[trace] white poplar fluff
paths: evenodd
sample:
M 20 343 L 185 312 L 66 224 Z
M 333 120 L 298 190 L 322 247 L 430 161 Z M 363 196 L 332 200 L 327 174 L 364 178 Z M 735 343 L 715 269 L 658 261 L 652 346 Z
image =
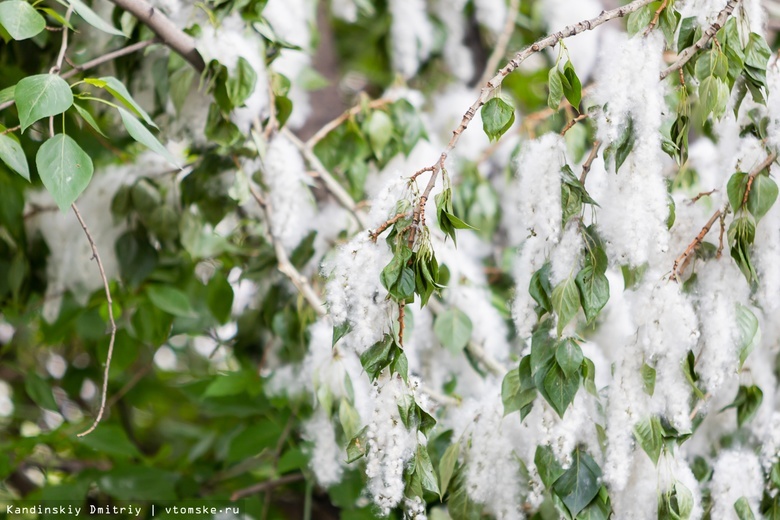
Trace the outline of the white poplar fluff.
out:
M 478 402 L 471 424 L 467 427 L 470 432 L 470 446 L 465 456 L 466 462 L 466 489 L 469 496 L 476 502 L 485 505 L 487 512 L 491 513 L 498 520 L 517 520 L 526 518 L 522 511 L 521 480 L 512 441 L 518 432 L 509 427 L 509 421 L 504 421 L 499 389 L 494 386 L 490 392 L 484 392 L 483 396 Z
M 309 466 L 315 476 L 319 485 L 326 488 L 340 482 L 343 474 L 344 466 L 344 453 L 343 448 L 337 441 L 333 424 L 321 407 L 303 425 L 303 438 L 312 443 L 311 455 Z
M 713 475 L 710 487 L 713 503 L 711 511 L 711 519 L 739 520 L 734 507 L 734 503 L 742 497 L 746 498 L 753 512 L 758 513 L 764 482 L 761 466 L 758 457 L 751 451 L 744 449 L 737 450 L 727 450 L 720 453 L 713 467 Z
M 507 210 L 504 216 L 510 244 L 521 244 L 520 254 L 515 264 L 514 273 L 517 289 L 513 306 L 513 316 L 520 337 L 528 337 L 536 322 L 535 303 L 528 292 L 529 282 L 535 271 L 542 267 L 551 251 L 558 242 L 561 229 L 561 168 L 565 162 L 565 143 L 562 137 L 556 134 L 546 134 L 538 139 L 524 143 L 518 156 L 516 178 L 507 191 L 507 199 L 504 205 Z
M 413 77 L 421 65 L 429 56 L 433 50 L 435 30 L 429 18 L 424 0 L 394 0 L 388 5 L 392 20 L 390 32 L 392 39 L 391 44 L 393 68 L 405 78 Z
M 598 117 L 598 137 L 606 146 L 617 141 L 632 119 L 635 141 L 632 152 L 615 175 L 613 165 L 608 165 L 608 181 L 605 192 L 598 199 L 602 205 L 599 213 L 598 228 L 607 245 L 607 254 L 620 265 L 640 266 L 668 250 L 668 233 L 666 223 L 669 212 L 666 186 L 663 175 L 663 153 L 660 142 L 662 117 L 666 110 L 663 84 L 658 78 L 663 66 L 663 37 L 658 30 L 645 37 L 640 34 L 630 39 L 623 33 L 607 35 L 597 77 L 598 87 L 594 97 L 598 104 L 607 105 L 607 110 Z
M 366 473 L 368 480 L 368 489 L 381 514 L 385 516 L 403 500 L 405 487 L 403 475 L 407 463 L 413 458 L 417 445 L 417 432 L 406 428 L 401 420 L 398 403 L 407 399 L 412 399 L 409 389 L 399 376 L 395 375 L 377 382 L 373 391 L 374 411 L 367 432 Z
M 446 28 L 447 34 L 446 42 L 442 51 L 447 65 L 452 73 L 461 81 L 466 82 L 470 80 L 474 74 L 474 67 L 470 50 L 464 43 L 467 27 L 463 13 L 468 0 L 439 0 L 434 3 L 434 8 L 437 16 L 442 22 Z
M 506 0 L 474 0 L 474 5 L 476 17 L 478 22 L 481 26 L 485 27 L 495 34 L 500 33 L 504 25 L 507 15 L 507 9 Z
M 747 305 L 750 288 L 732 259 L 724 257 L 719 260 L 709 261 L 697 269 L 699 287 L 697 300 L 699 314 L 702 326 L 701 348 L 697 354 L 697 372 L 701 378 L 704 388 L 711 393 L 715 393 L 726 380 L 736 375 L 739 367 L 740 330 L 737 325 L 737 304 Z
M 560 243 L 556 246 L 550 259 L 551 263 L 551 273 L 550 280 L 552 285 L 555 286 L 570 277 L 575 276 L 579 270 L 580 259 L 583 248 L 583 240 L 577 221 L 570 221 L 564 231 Z

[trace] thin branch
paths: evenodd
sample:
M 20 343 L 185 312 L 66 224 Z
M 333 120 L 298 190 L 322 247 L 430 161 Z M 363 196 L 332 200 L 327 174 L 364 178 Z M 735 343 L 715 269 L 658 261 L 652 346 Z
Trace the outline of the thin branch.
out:
M 364 108 L 375 109 L 385 106 L 393 102 L 393 99 L 384 98 L 381 98 L 371 101 L 364 105 L 361 103 L 349 109 L 334 119 L 328 122 L 322 127 L 312 136 L 307 140 L 305 144 L 307 148 L 311 149 L 330 132 L 339 126 L 351 117 L 361 112 Z
M 653 18 L 650 23 L 647 27 L 644 33 L 644 36 L 648 36 L 656 26 L 660 18 L 660 16 L 663 11 L 667 6 L 669 0 L 663 0 L 662 4 L 659 7 L 655 12 Z
M 96 261 L 103 284 L 106 296 L 110 329 L 110 339 L 107 354 L 103 378 L 101 397 L 101 401 L 98 413 L 90 427 L 84 432 L 77 434 L 78 437 L 83 437 L 94 431 L 102 419 L 106 406 L 106 399 L 110 368 L 113 352 L 117 328 L 114 318 L 113 311 L 113 304 L 110 289 L 101 258 L 99 254 L 94 240 L 79 211 L 75 203 L 71 206 L 89 242 L 93 257 Z
M 680 272 L 687 263 L 689 257 L 702 242 L 704 238 L 710 230 L 714 223 L 721 217 L 722 212 L 719 208 L 710 218 L 699 233 L 680 256 L 674 262 L 670 279 L 679 282 L 679 278 Z
M 194 67 L 196 71 L 201 72 L 205 71 L 205 62 L 197 49 L 193 38 L 178 28 L 160 11 L 145 0 L 110 0 L 115 5 L 132 14 L 153 31 L 159 38 L 162 43 L 180 55 Z
M 722 252 L 724 248 L 724 243 L 723 239 L 725 231 L 725 221 L 726 213 L 722 213 L 719 219 L 720 228 L 719 239 L 719 245 L 716 254 L 716 259 L 720 259 L 722 255 Z
M 248 496 L 264 491 L 270 490 L 280 486 L 304 480 L 304 475 L 301 473 L 293 473 L 295 474 L 286 475 L 281 477 L 256 484 L 236 491 L 231 495 L 230 500 L 235 501 Z
M 61 70 L 65 55 L 68 45 L 68 35 L 69 33 L 66 26 L 63 26 L 62 31 L 63 35 L 60 50 L 57 59 L 56 64 L 50 69 L 49 74 L 58 74 Z M 72 5 L 68 7 L 65 16 L 65 22 L 68 23 L 72 14 L 73 10 Z
M 270 138 L 271 134 L 278 128 L 278 122 L 275 105 L 276 101 L 276 97 L 273 88 L 273 75 L 268 75 L 268 82 L 267 86 L 268 90 L 269 113 L 268 122 L 264 131 L 263 136 L 266 141 Z
M 583 121 L 584 119 L 588 118 L 588 113 L 582 113 L 568 122 L 561 131 L 559 135 L 563 136 L 573 127 L 575 126 L 577 122 Z
M 717 191 L 717 189 L 712 189 L 712 190 L 705 192 L 701 192 L 690 200 L 688 203 L 690 205 L 695 204 L 697 201 L 706 196 L 710 196 L 711 195 Z
M 706 29 L 700 39 L 691 46 L 685 49 L 671 66 L 661 72 L 660 77 L 661 80 L 665 79 L 669 74 L 681 69 L 684 65 L 690 61 L 697 52 L 706 46 L 709 42 L 726 22 L 731 15 L 740 0 L 729 0 L 727 4 L 719 14 L 714 23 Z
M 260 194 L 250 182 L 250 192 L 262 210 L 269 228 L 269 234 L 277 259 L 277 267 L 279 271 L 287 277 L 315 311 L 319 317 L 327 315 L 322 301 L 309 283 L 308 279 L 301 274 L 292 264 L 284 248 L 271 231 L 271 212 L 268 202 L 264 200 Z
M 593 162 L 597 156 L 602 143 L 598 140 L 594 140 L 591 151 L 582 166 L 582 172 L 579 179 L 580 183 L 584 184 Z
M 507 9 L 507 16 L 503 28 L 489 57 L 481 77 L 478 83 L 483 84 L 487 82 L 495 72 L 500 62 L 505 54 L 516 24 L 519 7 L 519 0 L 511 0 Z
M 754 181 L 756 176 L 771 165 L 777 157 L 777 153 L 773 151 L 774 152 L 769 153 L 766 159 L 757 165 L 749 174 L 747 183 L 741 206 L 747 205 L 748 198 Z M 734 208 L 735 211 L 740 208 Z
M 324 166 L 319 159 L 307 145 L 285 127 L 280 132 L 291 141 L 301 152 L 306 160 L 318 175 L 325 185 L 326 189 L 334 196 L 341 205 L 351 213 L 361 228 L 366 229 L 368 228 L 367 222 L 358 210 L 355 202 L 349 194 Z
M 372 241 L 376 242 L 377 238 L 388 228 L 394 224 L 399 220 L 407 216 L 407 213 L 398 213 L 380 225 L 377 229 L 373 231 L 369 231 L 369 235 Z

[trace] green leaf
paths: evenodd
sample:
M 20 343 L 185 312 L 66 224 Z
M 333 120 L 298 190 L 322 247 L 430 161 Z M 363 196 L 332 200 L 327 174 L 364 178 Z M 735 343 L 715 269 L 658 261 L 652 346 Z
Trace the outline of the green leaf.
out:
M 438 484 L 438 480 L 426 447 L 422 445 L 418 444 L 415 462 L 415 472 L 419 474 L 421 480 L 422 488 L 427 491 L 437 494 L 441 497 L 441 495 Z
M 257 75 L 250 63 L 244 57 L 239 57 L 234 73 L 230 75 L 226 82 L 226 86 L 227 94 L 234 107 L 241 107 L 254 91 L 256 86 Z
M 109 23 L 103 19 L 89 7 L 80 0 L 68 0 L 76 13 L 90 25 L 106 33 L 118 36 L 126 37 L 126 35 Z
M 572 106 L 578 111 L 582 96 L 582 88 L 581 83 L 575 71 L 574 67 L 570 61 L 567 61 L 564 67 L 563 75 L 567 81 L 563 86 L 565 96 Z
M 191 305 L 189 297 L 183 292 L 169 285 L 150 285 L 146 287 L 147 296 L 154 306 L 172 315 L 177 316 L 191 318 L 196 317 L 197 315 Z
M 565 472 L 555 456 L 550 446 L 544 445 L 538 445 L 535 452 L 534 461 L 536 468 L 543 483 L 548 490 L 552 488 L 555 483 Z
M 349 442 L 346 450 L 347 452 L 347 463 L 351 463 L 359 459 L 365 455 L 368 447 L 368 435 L 367 437 L 368 426 L 366 426 L 358 432 Z
M 742 496 L 734 504 L 734 508 L 738 516 L 739 520 L 756 520 L 753 512 L 746 497 Z
M 464 312 L 454 307 L 449 309 L 437 316 L 434 325 L 434 333 L 443 346 L 452 352 L 457 354 L 465 348 L 471 338 L 472 330 L 472 323 L 470 319 Z
M 392 360 L 390 356 L 393 345 L 393 337 L 387 333 L 383 338 L 361 354 L 360 359 L 362 365 L 371 379 L 375 379 L 383 369 L 389 365 Z
M 757 221 L 763 217 L 771 208 L 775 202 L 778 196 L 778 185 L 767 175 L 759 174 L 755 176 L 747 202 L 747 209 L 753 215 Z
M 114 77 L 107 76 L 100 78 L 85 78 L 83 81 L 88 84 L 104 89 L 107 91 L 136 115 L 142 118 L 147 125 L 157 128 L 157 126 L 148 114 L 133 98 L 123 83 Z
M 253 378 L 251 373 L 245 371 L 229 372 L 223 375 L 218 375 L 211 381 L 202 394 L 203 398 L 229 396 L 242 394 L 247 391 L 250 385 L 253 384 Z
M 70 136 L 63 134 L 57 134 L 45 142 L 39 149 L 36 155 L 36 163 L 39 175 L 44 185 L 62 211 L 66 211 L 84 190 L 90 182 L 93 172 L 93 164 L 91 159 Z
M 740 369 L 748 356 L 756 346 L 759 341 L 760 336 L 759 331 L 759 323 L 756 317 L 749 308 L 737 302 L 736 307 L 736 320 L 739 332 L 738 348 L 740 356 Z
M 579 449 L 574 450 L 572 464 L 560 478 L 553 484 L 553 489 L 567 507 L 573 518 L 598 495 L 600 485 L 599 481 L 602 474 L 598 465 L 589 454 Z
M 655 10 L 652 5 L 646 5 L 629 15 L 627 21 L 627 31 L 629 35 L 635 35 L 649 25 L 653 18 Z
M 634 131 L 633 120 L 629 115 L 626 125 L 623 129 L 615 142 L 611 143 L 604 153 L 604 160 L 608 165 L 611 158 L 614 154 L 615 164 L 615 172 L 617 173 L 633 149 L 636 137 Z
M 653 396 L 656 382 L 656 370 L 652 367 L 646 363 L 643 363 L 641 370 L 641 375 L 642 375 L 644 391 L 649 395 Z
M 468 494 L 465 471 L 459 470 L 453 480 L 452 487 L 453 488 L 447 503 L 447 510 L 452 520 L 479 520 L 483 518 L 482 513 L 483 505 L 474 501 Z
M 580 380 L 579 373 L 568 378 L 561 368 L 556 363 L 548 372 L 544 379 L 544 388 L 546 392 L 548 401 L 560 417 L 563 417 L 568 406 L 573 402 L 579 387 Z
M 160 155 L 168 161 L 173 167 L 180 168 L 175 158 L 139 120 L 123 108 L 118 107 L 122 121 L 128 133 L 132 138 Z
M 357 411 L 346 399 L 342 398 L 339 405 L 339 420 L 342 426 L 346 438 L 353 438 L 358 432 L 358 428 L 360 424 L 360 417 Z
M 548 83 L 549 87 L 548 102 L 548 107 L 553 110 L 557 111 L 564 94 L 563 88 L 563 84 L 560 71 L 558 69 L 556 65 L 548 72 Z
M 209 309 L 212 314 L 220 323 L 225 324 L 230 318 L 234 296 L 233 289 L 225 276 L 217 272 L 208 282 L 206 302 Z
M 658 514 L 658 519 L 685 520 L 689 520 L 693 509 L 693 496 L 689 489 L 677 480 L 671 489 L 659 495 Z
M 720 410 L 721 412 L 731 408 L 737 408 L 737 422 L 739 427 L 753 418 L 757 412 L 763 400 L 763 391 L 757 386 L 753 385 L 749 387 L 740 385 L 738 390 L 738 394 L 733 402 Z
M 653 416 L 638 423 L 634 426 L 634 435 L 642 449 L 646 452 L 656 466 L 663 447 L 665 431 L 658 417 Z
M 440 492 L 442 496 L 446 493 L 453 475 L 458 460 L 460 449 L 460 443 L 456 441 L 446 449 L 439 463 L 439 482 Z
M 138 500 L 168 500 L 172 501 L 177 499 L 176 486 L 179 474 L 150 467 L 139 465 L 137 466 L 120 466 L 104 472 L 100 472 L 97 481 L 98 488 L 103 492 L 119 500 L 133 501 Z
M 553 289 L 551 300 L 553 307 L 558 317 L 557 331 L 559 336 L 565 327 L 577 313 L 580 307 L 580 297 L 576 282 L 574 277 L 569 277 Z
M 487 101 L 482 108 L 481 113 L 484 131 L 491 141 L 499 139 L 512 125 L 515 119 L 514 108 L 502 98 L 498 97 L 494 97 Z
M 58 412 L 59 409 L 53 395 L 52 390 L 50 385 L 34 371 L 28 371 L 25 377 L 25 389 L 28 395 L 38 406 L 51 411 Z
M 20 80 L 15 87 L 14 95 L 19 115 L 22 133 L 35 122 L 43 118 L 60 114 L 69 108 L 73 103 L 73 97 L 70 87 L 67 82 L 57 75 L 53 74 L 41 74 L 26 77 Z
M 29 168 L 25 154 L 18 141 L 10 135 L 6 135 L 0 134 L 0 159 L 12 170 L 17 173 L 29 182 L 30 178 Z
M 393 135 L 393 123 L 391 117 L 385 112 L 381 110 L 374 110 L 367 119 L 364 125 L 364 130 L 368 136 L 372 148 L 377 157 L 381 157 L 384 149 L 390 141 Z
M 584 357 L 580 347 L 573 338 L 567 338 L 558 343 L 555 355 L 557 363 L 567 378 L 574 376 L 578 371 L 583 361 Z
M 504 416 L 515 411 L 519 411 L 532 404 L 536 396 L 535 386 L 530 371 L 530 356 L 525 356 L 520 363 L 520 367 L 508 371 L 502 382 L 502 401 L 504 408 Z
M 728 101 L 730 89 L 725 81 L 714 76 L 710 76 L 701 81 L 699 88 L 699 97 L 704 110 L 705 117 L 711 113 L 715 119 L 719 119 L 725 112 Z
M 532 275 L 529 285 L 529 293 L 536 303 L 546 312 L 552 312 L 553 310 L 551 299 L 552 290 L 549 279 L 551 267 L 551 263 L 547 262 Z
M 107 138 L 106 134 L 101 130 L 97 122 L 89 111 L 74 102 L 73 106 L 84 121 L 100 135 Z
M 589 264 L 582 268 L 577 275 L 575 280 L 579 293 L 581 303 L 588 323 L 591 323 L 598 315 L 608 301 L 610 295 L 608 278 L 603 274 L 599 274 L 595 272 L 593 266 Z
M 28 2 L 21 0 L 7 0 L 0 3 L 0 23 L 14 40 L 24 40 L 35 36 L 44 30 L 46 23 L 44 17 L 39 14 Z
M 405 99 L 402 99 L 393 103 L 390 107 L 391 117 L 394 123 L 394 128 L 400 142 L 402 150 L 407 157 L 421 138 L 427 138 L 424 126 L 414 106 Z
M 129 439 L 123 428 L 114 424 L 101 424 L 101 426 L 87 436 L 75 438 L 78 442 L 94 451 L 96 455 L 104 456 L 107 455 L 124 459 L 137 457 L 141 456 L 137 448 Z
M 340 324 L 334 326 L 333 330 L 332 341 L 332 347 L 344 336 L 351 331 L 351 326 L 350 321 L 346 320 Z

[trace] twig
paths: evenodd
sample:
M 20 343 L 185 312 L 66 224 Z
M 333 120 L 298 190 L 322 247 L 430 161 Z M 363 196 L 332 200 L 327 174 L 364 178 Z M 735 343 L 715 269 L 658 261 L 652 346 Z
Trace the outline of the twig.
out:
M 299 292 L 307 301 L 317 314 L 321 317 L 327 314 L 324 308 L 324 304 L 309 283 L 308 279 L 301 274 L 292 264 L 284 248 L 271 231 L 272 227 L 271 222 L 271 213 L 268 202 L 264 200 L 260 194 L 250 182 L 250 192 L 262 210 L 268 224 L 269 233 L 277 259 L 277 269 L 290 280 Z
M 16 125 L 18 126 L 8 128 L 0 133 L 0 135 L 5 135 L 12 132 L 19 130 L 21 127 L 21 125 Z
M 710 218 L 699 233 L 680 256 L 674 262 L 670 279 L 679 282 L 679 275 L 688 258 L 694 251 L 702 241 L 711 228 L 715 221 L 721 217 L 722 212 L 719 208 Z
M 420 175 L 426 172 L 433 172 L 434 168 L 430 166 L 421 169 L 416 172 L 410 177 L 410 181 L 416 180 Z
M 689 416 L 690 420 L 693 420 L 698 414 L 702 407 L 711 396 L 709 392 L 704 395 L 704 397 L 697 402 Z
M 312 136 L 307 140 L 305 144 L 307 148 L 311 149 L 329 133 L 351 117 L 359 113 L 364 107 L 362 103 L 349 109 L 334 119 L 327 123 L 322 127 Z M 384 98 L 380 98 L 369 102 L 364 106 L 370 109 L 375 109 L 380 108 L 393 102 L 393 99 Z
M 61 70 L 65 55 L 68 45 L 68 31 L 66 26 L 63 26 L 62 31 L 63 35 L 62 38 L 61 45 L 55 65 L 50 69 L 49 74 L 58 74 Z M 65 15 L 65 22 L 68 23 L 72 14 L 73 8 L 71 4 L 68 8 Z
M 394 216 L 383 223 L 377 229 L 373 231 L 369 231 L 369 235 L 372 241 L 376 242 L 377 238 L 388 228 L 394 224 L 399 220 L 407 216 L 407 213 L 399 213 Z
M 398 317 L 399 329 L 399 333 L 398 337 L 399 341 L 399 345 L 403 348 L 404 346 L 404 330 L 405 326 L 404 322 L 405 314 L 405 301 L 402 300 L 398 302 L 399 313 Z
M 80 213 L 74 202 L 71 206 L 89 242 L 92 252 L 92 256 L 96 261 L 103 284 L 106 296 L 110 329 L 110 339 L 107 354 L 103 378 L 101 397 L 101 402 L 98 413 L 90 427 L 84 432 L 77 434 L 78 437 L 83 437 L 94 431 L 102 419 L 106 406 L 106 399 L 110 368 L 113 352 L 117 328 L 114 320 L 112 299 L 108 282 L 103 265 L 102 261 L 93 238 Z
M 434 401 L 444 406 L 461 406 L 461 400 L 441 393 L 428 387 L 424 385 L 420 385 L 419 390 L 423 393 L 427 395 Z
M 153 31 L 159 38 L 162 43 L 180 55 L 199 72 L 203 72 L 205 68 L 205 62 L 197 49 L 193 38 L 179 29 L 160 11 L 145 0 L 109 0 L 122 9 L 132 14 Z
M 363 215 L 359 212 L 355 202 L 349 194 L 324 166 L 319 159 L 313 152 L 311 148 L 304 143 L 292 132 L 285 127 L 280 132 L 291 141 L 301 152 L 306 160 L 322 180 L 326 188 L 337 200 L 341 205 L 351 213 L 361 228 L 367 229 L 368 225 Z
M 280 486 L 304 480 L 304 475 L 301 473 L 293 473 L 295 474 L 286 475 L 281 477 L 256 484 L 236 491 L 231 495 L 230 500 L 235 501 L 250 495 L 275 488 Z
M 580 183 L 584 184 L 593 162 L 597 156 L 597 155 L 602 143 L 598 140 L 595 140 L 592 147 L 590 152 L 586 160 L 582 166 L 582 172 L 579 179 Z
M 662 4 L 659 7 L 655 12 L 654 16 L 644 33 L 644 36 L 648 36 L 651 31 L 655 28 L 658 23 L 660 16 L 663 11 L 667 6 L 669 0 L 663 0 Z
M 756 176 L 761 173 L 764 169 L 768 168 L 777 157 L 777 153 L 773 151 L 769 153 L 766 159 L 754 168 L 749 174 L 747 183 L 745 191 L 743 198 L 741 207 L 747 204 L 748 198 L 754 181 Z M 740 208 L 734 208 L 734 211 L 736 211 Z
M 268 122 L 264 131 L 263 136 L 266 141 L 270 138 L 271 134 L 275 131 L 278 125 L 275 103 L 275 95 L 273 89 L 272 75 L 269 74 L 269 76 L 267 88 L 268 88 L 269 114 Z
M 160 43 L 156 38 L 139 42 L 113 51 L 77 66 L 60 75 L 63 79 L 67 79 L 81 72 L 86 71 L 123 56 L 134 53 L 155 43 Z M 0 111 L 1 111 L 15 104 L 15 99 L 12 99 L 0 104 Z M 21 127 L 16 127 L 7 131 L 13 131 Z
M 519 0 L 511 0 L 507 9 L 507 16 L 504 25 L 493 50 L 490 55 L 478 84 L 483 84 L 487 82 L 495 72 L 500 62 L 504 56 L 515 27 L 519 8 Z
M 725 23 L 739 2 L 741 0 L 729 0 L 726 6 L 719 14 L 716 20 L 711 26 L 706 29 L 700 39 L 691 46 L 685 49 L 679 56 L 677 60 L 660 74 L 660 79 L 663 80 L 671 73 L 681 69 L 690 59 L 710 41 Z
M 132 378 L 117 392 L 107 401 L 106 407 L 110 409 L 114 404 L 131 390 L 136 384 L 142 380 L 145 375 L 151 371 L 153 364 L 146 364 L 132 376 Z
M 706 196 L 710 196 L 711 195 L 717 191 L 717 189 L 713 189 L 711 190 L 706 192 L 702 192 L 697 195 L 691 199 L 688 203 L 690 205 L 695 204 L 697 201 Z
M 719 240 L 719 245 L 716 254 L 716 259 L 720 259 L 722 255 L 722 252 L 724 248 L 724 243 L 723 239 L 725 230 L 725 220 L 726 214 L 724 211 L 719 218 L 720 227 Z
M 559 135 L 563 136 L 573 127 L 577 124 L 576 123 L 585 119 L 589 117 L 587 113 L 582 113 L 568 122 L 561 131 Z

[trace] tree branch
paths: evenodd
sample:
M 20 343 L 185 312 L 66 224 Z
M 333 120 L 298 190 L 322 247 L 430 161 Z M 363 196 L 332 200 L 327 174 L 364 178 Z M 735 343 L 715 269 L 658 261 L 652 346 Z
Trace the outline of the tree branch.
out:
M 742 202 L 742 207 L 746 204 L 756 176 L 771 165 L 777 157 L 777 153 L 773 151 L 769 153 L 766 159 L 760 163 L 749 173 L 748 180 Z M 735 211 L 740 208 L 734 208 Z
M 702 242 L 704 238 L 710 230 L 714 223 L 721 217 L 722 212 L 719 208 L 710 218 L 698 234 L 685 250 L 674 262 L 670 279 L 679 282 L 679 278 L 680 272 L 686 264 L 689 257 Z
M 585 161 L 582 165 L 582 172 L 579 180 L 581 184 L 584 184 L 593 162 L 597 156 L 597 155 L 602 143 L 598 140 L 594 140 L 591 151 Z
M 120 8 L 132 14 L 153 31 L 158 37 L 162 43 L 180 55 L 194 67 L 196 71 L 201 72 L 205 71 L 205 62 L 197 49 L 193 38 L 179 29 L 161 12 L 145 0 L 109 0 Z
M 680 69 L 700 50 L 710 41 L 725 23 L 739 2 L 741 0 L 729 0 L 726 6 L 719 14 L 715 22 L 705 30 L 701 38 L 692 46 L 687 48 L 681 53 L 676 61 L 669 67 L 660 73 L 660 80 L 665 79 L 668 75 Z
M 374 109 L 380 108 L 393 102 L 393 100 L 386 98 L 380 98 L 371 101 L 364 105 L 361 103 L 347 110 L 339 116 L 327 123 L 322 127 L 312 136 L 306 141 L 305 146 L 311 149 L 330 132 L 339 126 L 352 116 L 356 115 L 365 108 Z

